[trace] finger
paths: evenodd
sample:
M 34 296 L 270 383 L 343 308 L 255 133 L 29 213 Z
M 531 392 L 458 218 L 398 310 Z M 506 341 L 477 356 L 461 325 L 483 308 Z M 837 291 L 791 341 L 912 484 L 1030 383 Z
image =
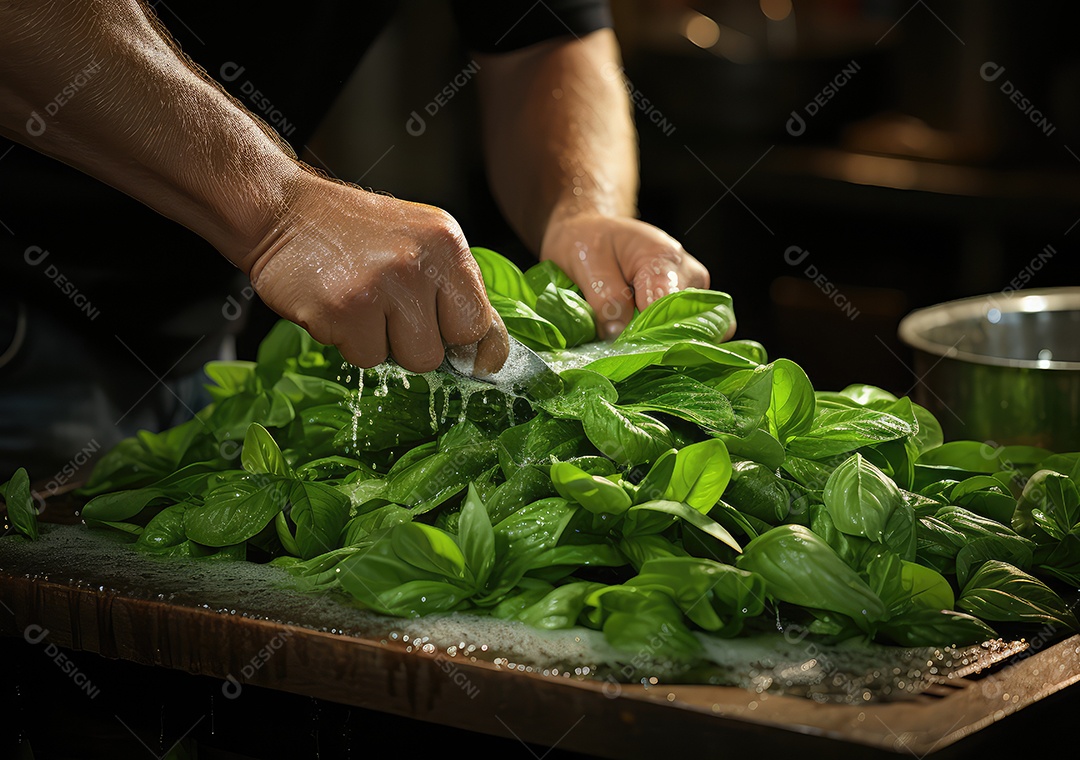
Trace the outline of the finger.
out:
M 376 306 L 365 306 L 355 311 L 346 322 L 335 326 L 335 341 L 329 341 L 335 344 L 346 361 L 360 368 L 370 368 L 385 362 L 389 354 L 386 319 L 381 309 Z
M 699 262 L 680 248 L 679 252 L 665 252 L 647 259 L 631 276 L 635 287 L 636 303 L 639 309 L 644 309 L 657 300 L 669 294 L 688 288 L 707 288 L 710 281 L 708 270 Z
M 435 369 L 443 362 L 444 350 L 439 329 L 434 293 L 421 290 L 409 290 L 402 283 L 384 284 L 382 292 L 387 295 L 386 320 L 390 354 L 396 362 L 406 369 L 415 372 L 427 372 Z
M 456 346 L 476 344 L 490 331 L 493 310 L 488 300 L 479 268 L 470 254 L 466 252 L 467 260 L 462 259 L 453 266 L 435 275 L 435 281 L 438 287 L 436 300 L 439 323 L 442 339 L 447 345 Z
M 628 282 L 614 256 L 606 257 L 597 256 L 595 260 L 587 259 L 579 274 L 572 277 L 579 285 L 586 300 L 595 311 L 598 337 L 605 340 L 612 340 L 620 334 L 634 315 L 634 291 Z
M 488 332 L 477 344 L 474 372 L 479 376 L 492 375 L 502 369 L 508 357 L 509 351 L 509 336 L 504 324 L 498 313 L 491 309 L 492 318 Z

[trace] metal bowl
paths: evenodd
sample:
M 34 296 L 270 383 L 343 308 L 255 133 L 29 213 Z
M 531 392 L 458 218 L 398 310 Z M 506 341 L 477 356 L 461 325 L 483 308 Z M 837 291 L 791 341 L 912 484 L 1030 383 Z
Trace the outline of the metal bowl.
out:
M 1023 290 L 968 298 L 916 310 L 900 321 L 899 338 L 914 350 L 916 382 L 915 400 L 937 415 L 947 440 L 970 439 L 1006 444 L 1030 444 L 1060 452 L 1080 450 L 1080 287 Z

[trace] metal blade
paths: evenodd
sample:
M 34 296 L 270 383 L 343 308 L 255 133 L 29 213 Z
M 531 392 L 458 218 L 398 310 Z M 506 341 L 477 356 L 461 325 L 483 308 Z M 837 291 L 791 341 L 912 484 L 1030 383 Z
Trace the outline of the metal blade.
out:
M 559 375 L 535 352 L 510 335 L 509 340 L 509 353 L 506 361 L 500 370 L 492 374 L 475 374 L 473 363 L 467 357 L 453 356 L 448 352 L 441 369 L 493 385 L 498 389 L 506 393 L 518 395 L 526 395 L 538 399 L 548 398 L 562 392 L 564 385 Z

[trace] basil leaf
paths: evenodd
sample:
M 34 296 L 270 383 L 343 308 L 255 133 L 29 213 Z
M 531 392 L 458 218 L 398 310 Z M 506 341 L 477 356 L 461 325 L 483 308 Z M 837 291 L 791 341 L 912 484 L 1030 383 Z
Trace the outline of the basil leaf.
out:
M 652 462 L 664 452 L 672 447 L 672 439 L 670 431 L 665 425 L 647 414 L 619 407 L 601 397 L 594 403 L 585 408 L 582 421 L 587 438 L 602 453 L 621 464 L 629 466 Z
M 903 497 L 896 485 L 877 468 L 857 453 L 835 469 L 825 484 L 822 498 L 838 530 L 851 535 L 863 536 L 880 543 L 884 540 L 885 525 L 895 509 L 903 504 Z
M 524 300 L 516 300 L 489 292 L 489 299 L 492 306 L 499 314 L 509 332 L 524 344 L 535 351 L 547 351 L 567 348 L 567 344 L 565 338 L 556 326 L 536 313 Z
M 590 614 L 594 624 L 602 630 L 608 643 L 615 648 L 629 653 L 656 652 L 662 648 L 665 656 L 680 661 L 690 661 L 699 656 L 702 646 L 683 622 L 682 612 L 669 595 L 659 591 L 628 586 L 609 586 L 595 591 L 587 597 L 587 604 L 595 608 Z
M 792 500 L 791 495 L 780 478 L 770 469 L 756 462 L 750 461 L 741 461 L 733 464 L 731 481 L 724 493 L 726 501 L 740 511 L 758 518 L 773 525 L 783 520 L 788 514 Z
M 296 525 L 295 541 L 302 559 L 309 559 L 338 547 L 341 533 L 349 514 L 349 498 L 331 486 L 316 482 L 294 481 L 289 488 L 288 497 L 290 506 L 288 515 Z
M 663 370 L 655 371 L 647 369 L 621 384 L 618 390 L 620 408 L 643 412 L 659 412 L 686 420 L 711 433 L 738 433 L 738 428 L 731 404 L 725 395 L 714 389 L 689 377 Z
M 1052 625 L 1074 630 L 1078 627 L 1077 619 L 1069 607 L 1059 596 L 1043 583 L 1012 565 L 998 560 L 988 560 L 979 567 L 965 585 L 957 602 L 958 606 L 970 613 L 986 620 L 1024 622 Z
M 754 539 L 746 546 L 736 562 L 738 567 L 760 575 L 765 579 L 769 594 L 777 600 L 840 613 L 849 616 L 862 630 L 869 631 L 874 624 L 887 619 L 887 611 L 882 601 L 825 541 L 805 527 L 798 525 L 786 525 L 777 527 Z
M 241 543 L 253 537 L 263 530 L 285 505 L 288 489 L 288 481 L 273 481 L 261 485 L 253 482 L 239 481 L 226 484 L 211 491 L 202 505 L 190 507 L 184 515 L 184 524 L 187 537 L 191 540 L 207 546 L 220 547 Z
M 487 511 L 474 486 L 470 484 L 468 493 L 461 510 L 458 538 L 465 560 L 465 565 L 472 584 L 481 589 L 487 582 L 495 562 L 495 540 L 494 531 Z
M 524 277 L 527 283 L 534 293 L 538 296 L 550 285 L 554 285 L 559 288 L 580 292 L 577 285 L 573 281 L 560 267 L 549 260 L 544 260 L 532 266 L 524 272 Z
M 0 495 L 4 498 L 7 510 L 8 517 L 13 527 L 20 533 L 32 540 L 37 540 L 39 536 L 39 531 L 37 523 L 37 513 L 31 493 L 29 479 L 26 469 L 19 467 L 8 481 L 0 486 Z
M 590 512 L 600 515 L 619 515 L 629 509 L 632 503 L 631 497 L 624 488 L 603 477 L 594 476 L 567 462 L 559 462 L 552 465 L 550 471 L 551 479 L 560 496 L 570 501 L 577 503 Z
M 241 452 L 241 462 L 245 470 L 253 474 L 263 474 L 289 478 L 292 474 L 291 469 L 286 462 L 276 442 L 267 430 L 257 422 L 252 422 L 248 428 L 245 435 L 243 448 Z
M 732 465 L 725 444 L 717 438 L 685 446 L 678 451 L 664 499 L 683 502 L 703 513 L 708 513 L 724 493 L 732 476 Z
M 516 613 L 513 618 L 533 627 L 549 630 L 566 629 L 575 626 L 586 606 L 586 600 L 593 593 L 605 587 L 603 584 L 591 582 L 574 582 L 552 589 L 541 598 Z
M 814 422 L 816 400 L 813 388 L 804 371 L 795 363 L 785 359 L 779 359 L 772 363 L 772 377 L 771 400 L 767 415 L 769 421 L 770 433 L 782 443 L 786 443 L 792 439 L 809 431 Z
M 734 323 L 734 315 L 730 296 L 720 292 L 689 288 L 662 296 L 633 318 L 616 341 L 616 345 L 634 342 L 670 343 L 676 341 L 693 340 L 715 345 L 721 343 Z
M 570 348 L 597 339 L 595 316 L 592 307 L 579 295 L 573 291 L 550 284 L 538 296 L 533 307 L 537 314 L 554 325 L 564 337 L 566 346 Z
M 879 631 L 882 636 L 900 646 L 913 647 L 941 646 L 946 643 L 956 646 L 978 644 L 998 638 L 997 633 L 978 618 L 960 612 L 922 608 L 914 608 L 888 620 L 879 627 Z
M 633 535 L 633 518 L 638 518 L 641 511 L 648 511 L 671 515 L 680 518 L 696 528 L 718 540 L 738 552 L 742 550 L 739 544 L 724 527 L 704 514 L 685 503 L 665 500 L 656 500 L 642 503 L 631 507 L 628 511 L 628 525 L 626 529 L 627 535 Z
M 470 250 L 480 269 L 488 295 L 519 301 L 530 307 L 535 304 L 537 294 L 529 285 L 525 276 L 518 267 L 505 257 L 486 248 L 472 247 Z
M 790 455 L 811 459 L 820 459 L 852 451 L 861 447 L 911 435 L 916 431 L 911 424 L 893 415 L 868 409 L 850 409 L 846 410 L 824 410 L 817 414 L 811 430 L 804 435 L 797 436 L 788 442 L 787 450 Z

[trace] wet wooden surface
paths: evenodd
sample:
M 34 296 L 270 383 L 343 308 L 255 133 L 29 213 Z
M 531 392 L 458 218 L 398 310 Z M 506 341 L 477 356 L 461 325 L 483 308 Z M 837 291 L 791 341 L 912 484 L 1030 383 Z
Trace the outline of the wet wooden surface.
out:
M 223 696 L 251 685 L 548 747 L 613 758 L 653 757 L 672 750 L 673 736 L 688 749 L 759 752 L 762 745 L 837 757 L 912 753 L 917 756 L 963 750 L 997 721 L 1007 726 L 1017 711 L 1038 708 L 1040 702 L 1080 680 L 1080 637 L 1076 636 L 1039 651 L 1030 651 L 987 673 L 951 681 L 911 700 L 860 705 L 820 704 L 805 698 L 760 694 L 732 687 L 661 684 L 650 688 L 592 680 L 559 678 L 524 672 L 484 660 L 408 649 L 404 643 L 343 635 L 149 598 L 143 590 L 95 586 L 92 576 L 73 581 L 54 574 L 44 579 L 6 565 L 0 553 L 0 633 L 33 645 L 45 645 L 221 679 Z

